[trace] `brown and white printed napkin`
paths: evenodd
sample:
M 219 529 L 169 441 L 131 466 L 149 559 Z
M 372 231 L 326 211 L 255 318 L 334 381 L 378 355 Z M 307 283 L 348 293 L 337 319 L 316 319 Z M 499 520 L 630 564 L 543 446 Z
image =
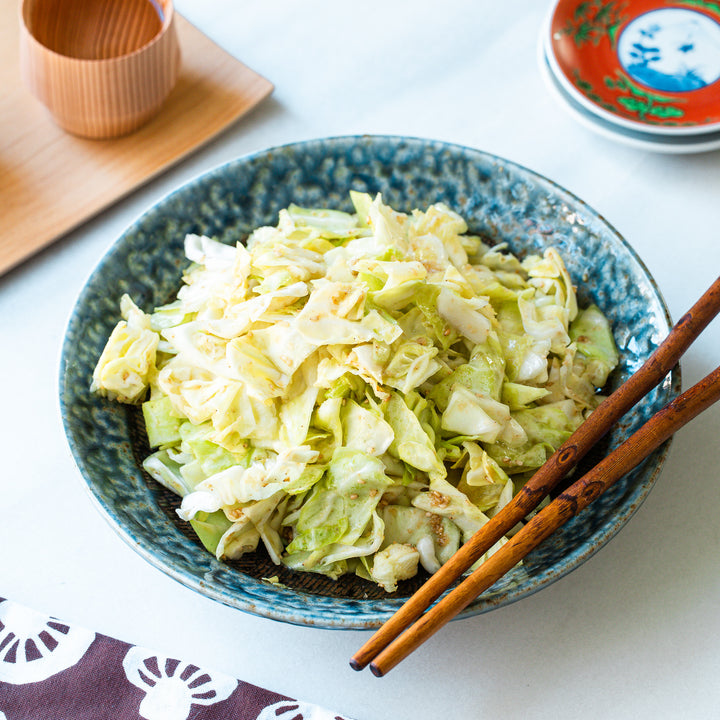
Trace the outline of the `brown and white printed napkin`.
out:
M 315 705 L 295 700 L 220 673 L 94 632 L 41 614 L 17 603 L 0 598 L 0 720 L 229 720 L 349 720 Z

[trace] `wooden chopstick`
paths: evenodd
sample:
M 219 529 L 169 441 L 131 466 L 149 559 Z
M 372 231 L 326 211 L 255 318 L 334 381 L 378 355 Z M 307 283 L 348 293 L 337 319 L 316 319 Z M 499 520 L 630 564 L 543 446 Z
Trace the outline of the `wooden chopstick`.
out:
M 692 308 L 681 318 L 647 361 L 619 388 L 604 400 L 580 427 L 548 460 L 534 475 L 508 505 L 479 530 L 369 639 L 351 659 L 350 666 L 357 670 L 363 669 L 386 647 L 412 623 L 493 545 L 538 505 L 541 501 L 626 412 L 659 383 L 677 363 L 681 356 L 720 311 L 720 277 L 719 276 Z
M 680 428 L 720 399 L 720 366 L 715 371 L 664 407 L 628 439 L 538 513 L 516 534 L 403 634 L 383 650 L 370 665 L 371 670 L 377 677 L 385 674 L 442 627 L 482 592 L 488 588 L 563 524 L 583 509 L 650 454 Z

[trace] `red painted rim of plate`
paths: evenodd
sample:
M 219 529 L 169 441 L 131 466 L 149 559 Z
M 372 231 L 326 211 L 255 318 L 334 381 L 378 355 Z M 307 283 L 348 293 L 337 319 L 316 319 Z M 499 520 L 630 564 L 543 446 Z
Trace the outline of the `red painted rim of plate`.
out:
M 609 123 L 603 118 L 590 112 L 568 93 L 558 80 L 550 65 L 544 45 L 539 48 L 538 62 L 541 74 L 547 86 L 556 99 L 560 102 L 571 116 L 586 128 L 605 138 L 636 149 L 657 153 L 677 155 L 705 153 L 720 150 L 720 130 L 699 135 L 661 135 L 622 128 L 614 123 Z
M 641 16 L 651 11 L 674 8 L 693 11 L 706 16 L 720 26 L 720 0 L 559 0 L 552 11 L 545 37 L 551 67 L 566 89 L 591 111 L 619 125 L 648 132 L 667 134 L 701 134 L 720 128 L 720 78 L 698 90 L 667 92 L 652 88 L 631 77 L 621 63 L 616 50 L 617 42 L 628 25 Z

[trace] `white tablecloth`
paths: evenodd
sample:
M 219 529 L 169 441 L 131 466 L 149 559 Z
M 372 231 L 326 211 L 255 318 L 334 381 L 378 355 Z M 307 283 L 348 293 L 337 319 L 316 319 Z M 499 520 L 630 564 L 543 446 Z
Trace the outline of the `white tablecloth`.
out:
M 659 482 L 629 525 L 584 566 L 540 593 L 505 608 L 451 624 L 384 679 L 350 670 L 347 660 L 370 635 L 290 626 L 229 609 L 190 591 L 146 563 L 116 535 L 92 505 L 67 449 L 56 402 L 58 354 L 67 318 L 87 275 L 129 223 L 165 194 L 200 173 L 238 155 L 295 140 L 342 134 L 387 133 L 440 139 L 479 148 L 523 164 L 569 188 L 607 218 L 643 257 L 676 320 L 717 276 L 720 265 L 720 152 L 679 157 L 636 150 L 597 136 L 572 119 L 545 88 L 537 63 L 537 37 L 548 8 L 537 0 L 348 3 L 325 0 L 177 0 L 177 9 L 228 51 L 276 84 L 272 97 L 205 148 L 0 280 L 0 375 L 2 379 L 1 446 L 0 595 L 72 622 L 364 720 L 460 718 L 717 718 L 720 712 L 720 493 L 719 407 L 679 432 Z M 681 364 L 686 388 L 713 369 L 720 355 L 720 320 L 695 344 Z

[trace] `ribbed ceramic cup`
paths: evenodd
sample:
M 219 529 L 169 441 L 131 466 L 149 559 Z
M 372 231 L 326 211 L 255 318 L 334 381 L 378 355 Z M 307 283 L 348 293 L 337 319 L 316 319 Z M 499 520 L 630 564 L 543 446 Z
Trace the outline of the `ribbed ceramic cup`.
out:
M 172 0 L 23 0 L 21 7 L 20 56 L 21 75 L 31 91 L 47 108 L 58 125 L 70 133 L 89 138 L 110 138 L 126 134 L 140 127 L 156 114 L 176 83 L 180 65 L 180 50 L 175 26 Z

